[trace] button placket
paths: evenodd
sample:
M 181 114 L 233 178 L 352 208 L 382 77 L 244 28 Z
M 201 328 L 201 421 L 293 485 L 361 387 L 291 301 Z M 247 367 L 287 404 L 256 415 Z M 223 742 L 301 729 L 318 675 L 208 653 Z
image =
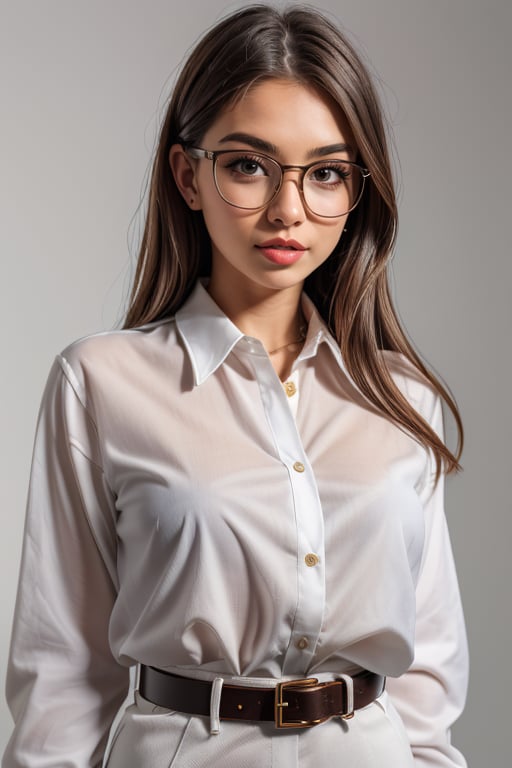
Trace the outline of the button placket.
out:
M 323 562 L 324 544 L 324 525 L 322 509 L 314 474 L 305 452 L 285 389 L 277 377 L 270 360 L 252 357 L 251 364 L 260 388 L 262 403 L 278 456 L 287 468 L 294 514 L 297 545 L 297 578 L 293 580 L 297 590 L 294 617 L 289 644 L 285 654 L 282 669 L 284 675 L 306 672 L 310 665 L 321 628 L 325 603 L 325 574 Z M 305 566 L 304 559 L 307 553 L 316 553 L 320 559 L 315 568 Z

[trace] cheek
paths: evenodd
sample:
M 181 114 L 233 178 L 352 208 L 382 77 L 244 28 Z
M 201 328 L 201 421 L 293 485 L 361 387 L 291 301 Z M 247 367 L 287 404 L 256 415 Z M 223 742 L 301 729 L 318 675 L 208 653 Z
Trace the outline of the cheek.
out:
M 343 235 L 347 217 L 345 217 L 342 222 L 337 221 L 325 229 L 321 237 L 323 246 L 326 253 L 326 259 L 335 250 Z
M 214 197 L 209 196 L 205 199 L 202 198 L 203 205 L 202 207 L 205 224 L 212 239 L 233 240 L 239 237 L 248 237 L 254 229 L 258 226 L 262 212 L 256 212 L 245 211 L 230 205 L 223 200 L 216 191 Z
M 227 204 L 220 197 L 216 190 L 207 189 L 206 192 L 202 186 L 200 196 L 202 213 L 206 227 L 211 238 L 214 240 L 220 237 L 225 239 L 229 234 L 231 230 L 230 223 L 230 217 Z
M 196 180 L 197 188 L 201 204 L 203 209 L 207 209 L 216 203 L 219 196 L 216 189 L 211 168 L 209 168 L 210 174 L 205 173 L 206 169 L 202 169 L 202 173 L 197 173 Z

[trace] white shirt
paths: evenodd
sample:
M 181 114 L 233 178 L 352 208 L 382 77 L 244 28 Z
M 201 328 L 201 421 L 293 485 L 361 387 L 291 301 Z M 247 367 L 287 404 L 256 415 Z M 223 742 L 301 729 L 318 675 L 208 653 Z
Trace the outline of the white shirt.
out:
M 137 329 L 109 332 L 78 341 L 57 357 L 44 395 L 35 444 L 22 567 L 8 677 L 8 698 L 17 725 L 4 760 L 5 768 L 61 764 L 83 768 L 100 763 L 109 726 L 126 693 L 129 666 L 138 662 L 186 673 L 186 668 L 237 675 L 278 678 L 369 669 L 389 677 L 387 688 L 404 721 L 419 766 L 463 766 L 464 759 L 449 743 L 449 727 L 462 710 L 466 691 L 467 655 L 462 610 L 444 514 L 442 481 L 434 488 L 432 459 L 418 443 L 369 406 L 348 377 L 339 348 L 308 299 L 303 298 L 309 333 L 286 387 L 279 380 L 260 341 L 242 335 L 199 284 L 176 317 Z M 441 432 L 440 399 L 398 355 L 383 352 L 400 388 L 431 425 Z

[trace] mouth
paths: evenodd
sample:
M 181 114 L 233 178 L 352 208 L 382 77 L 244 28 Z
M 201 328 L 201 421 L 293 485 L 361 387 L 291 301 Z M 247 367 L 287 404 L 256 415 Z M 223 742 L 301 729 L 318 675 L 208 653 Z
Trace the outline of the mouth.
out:
M 280 265 L 288 265 L 297 262 L 303 255 L 307 248 L 296 240 L 285 240 L 280 238 L 276 238 L 265 242 L 256 246 L 270 262 Z

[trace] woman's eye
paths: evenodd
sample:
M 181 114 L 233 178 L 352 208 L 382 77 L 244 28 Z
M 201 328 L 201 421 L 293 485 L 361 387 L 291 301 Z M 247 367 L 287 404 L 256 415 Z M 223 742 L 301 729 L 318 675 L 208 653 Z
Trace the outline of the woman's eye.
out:
M 326 184 L 334 184 L 341 183 L 349 178 L 350 173 L 348 167 L 344 165 L 334 165 L 332 166 L 327 166 L 317 167 L 311 170 L 310 179 L 313 181 Z
M 261 162 L 255 159 L 247 157 L 239 157 L 230 160 L 227 166 L 230 170 L 237 172 L 245 176 L 252 176 L 267 175 L 267 173 Z
M 257 162 L 249 160 L 242 160 L 239 165 L 240 167 L 240 171 L 245 174 L 250 175 L 255 175 L 259 172 L 263 172 L 263 170 Z

